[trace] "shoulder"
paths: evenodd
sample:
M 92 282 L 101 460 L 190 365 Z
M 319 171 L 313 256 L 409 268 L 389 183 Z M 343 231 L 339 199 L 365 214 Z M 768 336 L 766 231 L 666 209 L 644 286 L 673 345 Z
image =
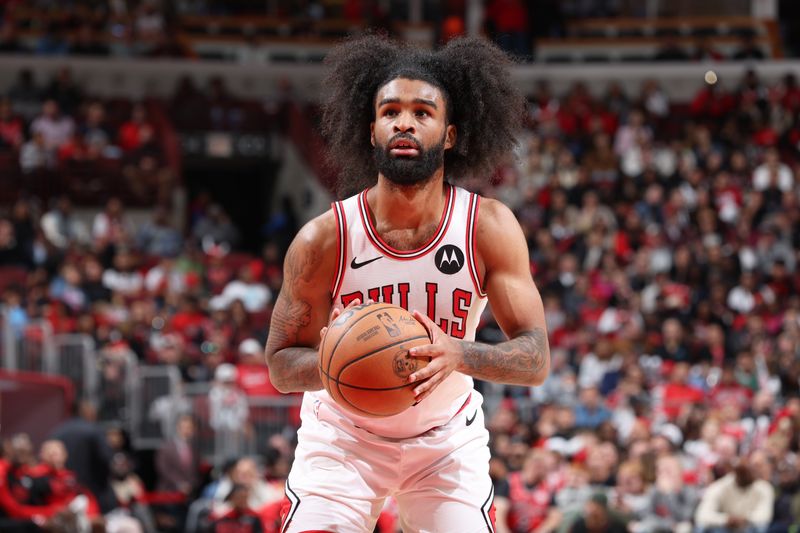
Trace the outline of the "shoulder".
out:
M 511 228 L 519 228 L 519 224 L 515 216 L 509 207 L 496 199 L 481 197 L 480 203 L 479 214 L 477 218 L 477 232 L 490 235 L 500 233 Z
M 328 249 L 334 249 L 337 244 L 337 223 L 333 210 L 329 210 L 306 223 L 297 234 L 292 244 L 292 247 L 311 248 L 321 251 Z
M 527 243 L 519 223 L 511 209 L 498 200 L 482 197 L 477 218 L 475 232 L 476 232 L 475 243 L 477 254 L 481 262 L 489 269 L 493 266 L 510 261 L 514 264 L 527 258 Z

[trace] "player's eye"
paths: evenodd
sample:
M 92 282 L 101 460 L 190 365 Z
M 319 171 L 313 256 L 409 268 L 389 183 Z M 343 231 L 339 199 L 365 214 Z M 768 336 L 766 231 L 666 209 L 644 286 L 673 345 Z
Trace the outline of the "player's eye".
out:
M 430 116 L 430 113 L 428 111 L 424 110 L 417 110 L 415 114 L 416 114 L 417 117 L 426 117 Z
M 397 110 L 393 109 L 388 109 L 383 112 L 383 114 L 384 116 L 389 117 L 393 117 L 397 116 L 398 113 Z

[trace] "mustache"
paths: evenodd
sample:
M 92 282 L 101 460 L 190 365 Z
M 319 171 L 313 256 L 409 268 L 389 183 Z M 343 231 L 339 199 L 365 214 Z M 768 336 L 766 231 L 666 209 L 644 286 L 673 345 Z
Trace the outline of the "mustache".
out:
M 413 143 L 415 149 L 421 150 L 421 143 L 414 137 L 410 134 L 406 133 L 398 133 L 389 139 L 387 145 L 387 149 L 391 148 L 393 145 L 401 140 L 404 140 Z

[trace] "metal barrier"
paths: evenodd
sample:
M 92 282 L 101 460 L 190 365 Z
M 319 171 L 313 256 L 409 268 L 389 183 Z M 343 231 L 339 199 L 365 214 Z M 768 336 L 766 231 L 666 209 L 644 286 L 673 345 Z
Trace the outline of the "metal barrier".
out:
M 25 326 L 20 337 L 14 339 L 15 348 L 11 352 L 6 368 L 10 370 L 41 372 L 55 374 L 57 365 L 54 338 L 51 324 L 45 320 L 34 320 Z
M 98 353 L 97 362 L 97 369 L 98 389 L 97 400 L 98 420 L 105 423 L 112 422 L 129 426 L 131 417 L 131 391 L 136 387 L 138 362 L 135 353 L 126 346 L 107 347 Z
M 4 306 L 0 304 L 0 348 L 2 348 L 2 356 L 0 363 L 5 369 L 12 369 L 11 365 L 16 361 L 16 336 L 9 318 L 8 309 Z
M 233 431 L 215 431 L 211 424 L 211 408 L 209 397 L 212 383 L 194 383 L 185 385 L 185 393 L 191 405 L 191 411 L 196 427 L 196 450 L 203 458 L 216 465 L 220 465 L 230 457 L 248 454 L 262 454 L 266 448 L 270 437 L 275 434 L 296 429 L 299 424 L 299 413 L 302 396 L 298 395 L 270 397 L 247 397 L 248 413 L 248 420 L 243 426 Z
M 172 434 L 178 416 L 191 408 L 181 390 L 181 376 L 177 367 L 169 365 L 149 366 L 138 366 L 135 372 L 135 382 L 128 392 L 128 403 L 130 411 L 129 429 L 133 446 L 139 449 L 156 449 Z
M 56 356 L 54 372 L 70 379 L 74 383 L 77 399 L 88 400 L 96 404 L 99 378 L 97 368 L 97 355 L 94 339 L 87 334 L 59 334 L 54 337 L 54 343 Z

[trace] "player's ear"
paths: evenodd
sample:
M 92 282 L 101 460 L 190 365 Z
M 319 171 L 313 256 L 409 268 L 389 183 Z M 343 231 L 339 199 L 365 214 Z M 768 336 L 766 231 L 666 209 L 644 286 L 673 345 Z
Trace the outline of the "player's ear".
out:
M 374 130 L 375 123 L 374 121 L 370 123 L 370 141 L 372 146 L 375 147 L 376 144 Z
M 444 148 L 449 149 L 455 146 L 457 137 L 457 131 L 455 125 L 449 124 L 446 127 L 445 143 Z

